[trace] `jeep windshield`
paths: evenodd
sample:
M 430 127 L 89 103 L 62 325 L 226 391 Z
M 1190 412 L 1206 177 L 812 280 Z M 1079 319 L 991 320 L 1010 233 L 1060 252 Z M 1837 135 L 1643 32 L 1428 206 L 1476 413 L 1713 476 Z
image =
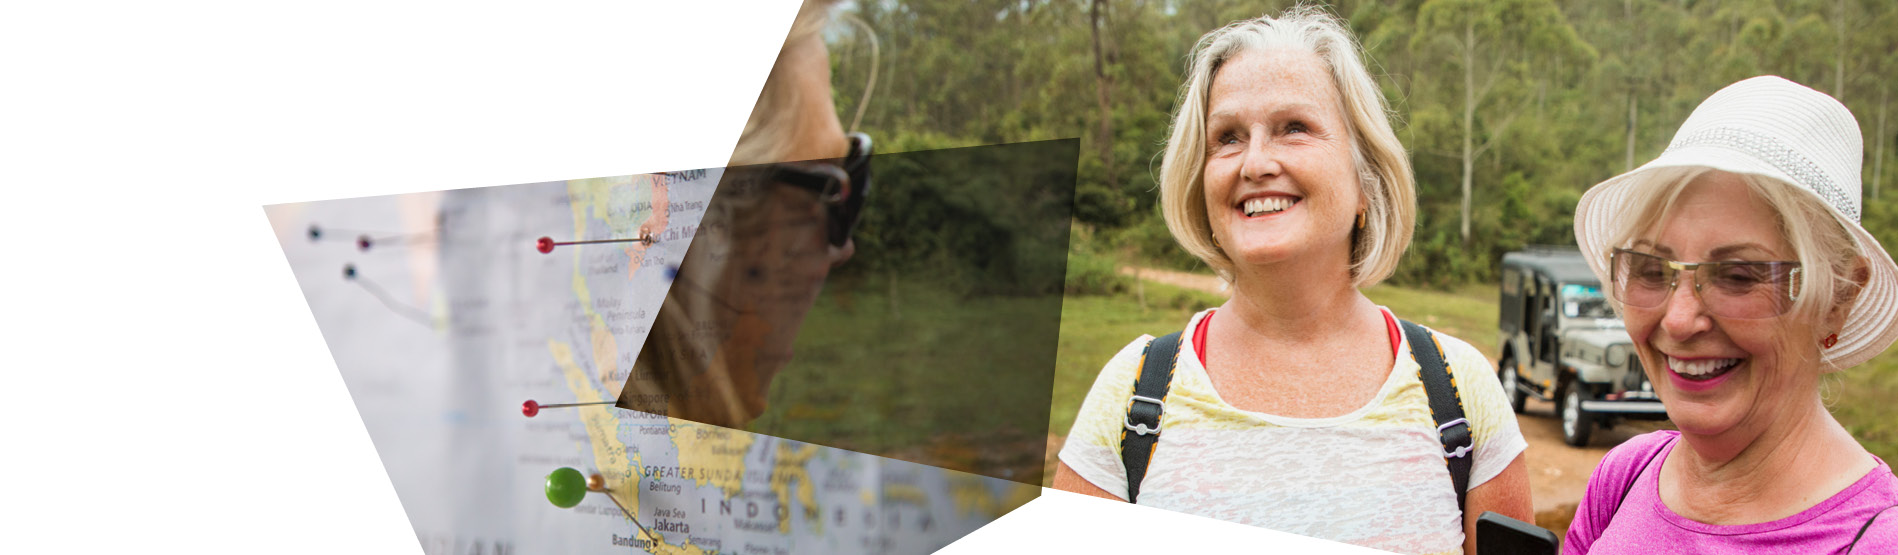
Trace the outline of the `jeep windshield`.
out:
M 1576 318 L 1614 319 L 1616 317 L 1599 287 L 1591 285 L 1573 284 L 1564 284 L 1560 290 L 1564 317 Z

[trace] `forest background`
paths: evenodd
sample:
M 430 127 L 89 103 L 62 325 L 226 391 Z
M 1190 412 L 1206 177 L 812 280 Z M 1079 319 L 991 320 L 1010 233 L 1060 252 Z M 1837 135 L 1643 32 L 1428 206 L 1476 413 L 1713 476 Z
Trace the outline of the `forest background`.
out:
M 1715 90 L 1748 76 L 1778 74 L 1839 98 L 1857 115 L 1865 136 L 1866 226 L 1889 245 L 1898 237 L 1892 201 L 1879 194 L 1895 173 L 1891 91 L 1898 82 L 1898 3 L 1864 0 L 1616 0 L 1558 3 L 1550 0 L 1397 0 L 1329 4 L 1362 40 L 1415 169 L 1421 210 L 1414 244 L 1392 284 L 1445 288 L 1494 281 L 1500 254 L 1528 244 L 1572 244 L 1572 209 L 1586 187 L 1656 157 L 1694 106 Z M 861 128 L 874 133 L 885 152 L 1073 137 L 1083 140 L 1075 218 L 1091 254 L 1131 257 L 1163 267 L 1204 271 L 1203 264 L 1177 250 L 1157 213 L 1158 162 L 1190 47 L 1199 36 L 1230 21 L 1281 11 L 1291 2 L 1215 0 L 1025 0 L 929 1 L 883 0 L 854 3 L 847 12 L 875 31 L 881 63 L 869 104 L 857 106 L 870 72 L 870 42 L 858 26 L 838 25 L 831 41 L 836 101 L 847 122 L 861 110 Z
M 1361 41 L 1415 170 L 1420 208 L 1414 242 L 1386 289 L 1406 295 L 1448 292 L 1418 303 L 1465 328 L 1452 332 L 1493 351 L 1495 283 L 1501 254 L 1532 244 L 1572 245 L 1573 206 L 1587 187 L 1658 156 L 1691 110 L 1712 91 L 1762 73 L 1783 76 L 1839 98 L 1855 113 L 1864 135 L 1864 225 L 1887 246 L 1898 245 L 1898 199 L 1880 194 L 1898 175 L 1898 122 L 1890 121 L 1898 78 L 1898 2 L 1866 0 L 1372 0 L 1318 4 L 1343 18 Z M 1122 272 L 1128 266 L 1208 273 L 1207 267 L 1177 248 L 1158 213 L 1156 180 L 1161 152 L 1191 46 L 1202 34 L 1233 21 L 1281 12 L 1293 2 L 1217 0 L 859 0 L 846 4 L 828 32 L 837 110 L 847 125 L 872 133 L 882 153 L 1073 137 L 1081 140 L 1061 351 L 1051 430 L 1065 435 L 1076 401 L 1107 356 L 1138 332 L 1160 334 L 1185 320 L 1173 311 L 1154 312 L 1148 289 Z M 1827 384 L 1834 413 L 1877 455 L 1898 458 L 1898 356 L 1888 354 Z M 890 238 L 947 244 L 962 240 L 897 212 L 866 212 L 858 239 L 861 253 Z M 1200 309 L 1217 298 L 1164 290 L 1175 310 Z M 1122 326 L 1071 327 L 1076 313 Z M 977 199 L 981 190 L 956 191 L 953 176 L 944 176 L 945 194 Z M 874 275 L 878 267 L 840 267 L 842 274 Z M 880 182 L 874 195 L 896 194 L 901 185 Z M 1075 342 L 1090 334 L 1102 335 L 1098 342 Z

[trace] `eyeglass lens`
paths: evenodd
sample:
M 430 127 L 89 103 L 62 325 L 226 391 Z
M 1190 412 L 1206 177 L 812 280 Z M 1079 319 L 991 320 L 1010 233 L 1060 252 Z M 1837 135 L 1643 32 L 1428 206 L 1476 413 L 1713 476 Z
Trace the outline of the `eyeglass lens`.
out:
M 1681 266 L 1693 272 L 1695 292 L 1711 313 L 1726 317 L 1744 319 L 1769 318 L 1783 313 L 1791 306 L 1799 263 L 1792 262 L 1714 262 L 1694 264 L 1673 263 L 1658 256 L 1618 248 L 1611 259 L 1614 290 L 1618 300 L 1630 306 L 1653 309 L 1665 304 L 1677 285 Z

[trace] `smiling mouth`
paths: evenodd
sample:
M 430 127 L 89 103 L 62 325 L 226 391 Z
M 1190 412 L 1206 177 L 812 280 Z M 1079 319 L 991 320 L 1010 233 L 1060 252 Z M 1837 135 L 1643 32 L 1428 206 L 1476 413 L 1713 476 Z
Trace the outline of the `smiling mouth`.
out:
M 1288 209 L 1298 202 L 1297 198 L 1278 196 L 1247 199 L 1242 204 L 1241 209 L 1247 217 L 1277 213 Z
M 1744 360 L 1739 358 L 1684 360 L 1670 356 L 1666 358 L 1669 369 L 1681 377 L 1691 381 L 1705 381 L 1720 377 L 1738 366 Z

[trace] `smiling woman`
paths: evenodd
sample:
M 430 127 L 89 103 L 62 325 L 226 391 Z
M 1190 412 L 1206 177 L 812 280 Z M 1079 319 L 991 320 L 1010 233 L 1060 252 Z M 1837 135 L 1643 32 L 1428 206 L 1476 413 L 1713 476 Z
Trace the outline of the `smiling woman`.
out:
M 1898 265 L 1859 224 L 1860 135 L 1850 111 L 1829 96 L 1777 77 L 1756 77 L 1718 91 L 1694 111 L 1660 159 L 1593 187 L 1577 208 L 1576 237 L 1624 318 L 1645 371 L 1678 429 L 1633 438 L 1609 453 L 1595 472 L 1569 530 L 1563 553 L 1637 553 L 1661 544 L 1685 552 L 1891 553 L 1898 546 L 1898 479 L 1884 462 L 1865 451 L 1828 412 L 1818 392 L 1821 375 L 1856 365 L 1886 349 L 1898 336 Z
M 1391 129 L 1383 98 L 1361 61 L 1358 46 L 1336 18 L 1311 8 L 1295 8 L 1285 14 L 1232 23 L 1203 37 L 1195 48 L 1162 164 L 1162 210 L 1175 240 L 1233 284 L 1233 297 L 1222 306 L 1199 313 L 1174 335 L 1137 338 L 1106 364 L 1083 403 L 1060 457 L 1055 488 L 1403 553 L 1473 552 L 1473 523 L 1485 510 L 1530 520 L 1528 485 L 1521 454 L 1526 446 L 1488 360 L 1469 344 L 1398 319 L 1358 291 L 1389 277 L 1410 240 L 1416 206 L 1409 160 Z
M 1336 89 L 1317 55 L 1287 48 L 1240 53 L 1227 60 L 1211 87 L 1206 142 L 1208 150 L 1204 171 L 1205 210 L 1215 242 L 1229 247 L 1223 251 L 1236 265 L 1263 266 L 1294 257 L 1302 250 L 1325 252 L 1342 259 L 1349 256 L 1355 217 L 1367 203 L 1357 184 L 1350 136 Z

